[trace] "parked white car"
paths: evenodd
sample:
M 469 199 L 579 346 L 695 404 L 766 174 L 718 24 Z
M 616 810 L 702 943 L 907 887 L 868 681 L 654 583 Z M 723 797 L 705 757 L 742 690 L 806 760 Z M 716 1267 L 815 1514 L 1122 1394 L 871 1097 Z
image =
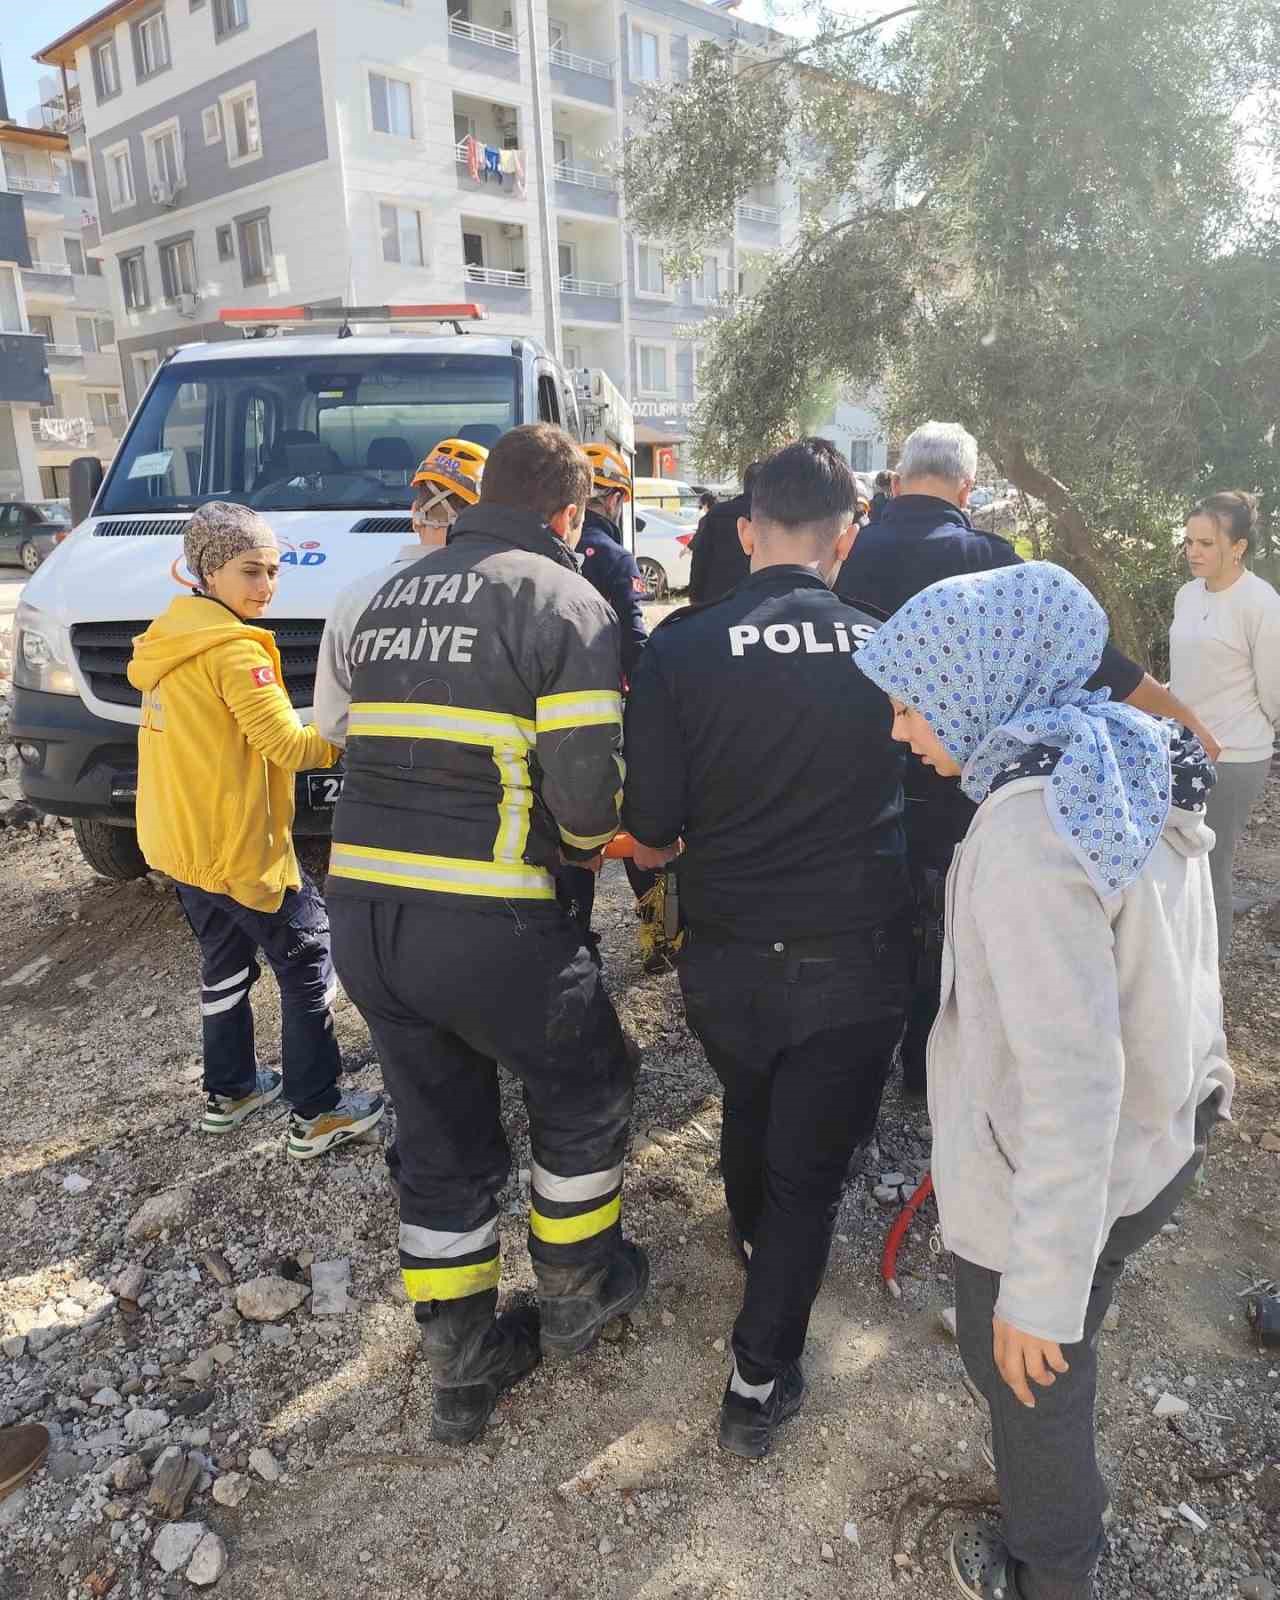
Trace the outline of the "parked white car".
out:
M 664 600 L 673 590 L 688 588 L 690 579 L 691 560 L 689 546 L 696 528 L 691 528 L 671 514 L 638 505 L 636 509 L 635 552 L 638 566 L 648 588 L 648 598 L 652 601 Z

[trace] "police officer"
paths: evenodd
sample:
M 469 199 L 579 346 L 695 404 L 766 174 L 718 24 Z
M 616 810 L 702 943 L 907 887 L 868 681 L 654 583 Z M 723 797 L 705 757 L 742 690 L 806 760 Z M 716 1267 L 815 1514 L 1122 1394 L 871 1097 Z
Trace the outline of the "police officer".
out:
M 890 736 L 892 708 L 855 670 L 853 652 L 878 626 L 871 616 L 840 601 L 829 588 L 853 541 L 857 486 L 849 467 L 827 440 L 805 439 L 778 451 L 760 466 L 743 535 L 751 574 L 719 602 L 675 614 L 656 629 L 636 671 L 626 713 L 627 780 L 623 816 L 644 866 L 675 859 L 688 938 L 679 965 L 687 1017 L 725 1089 L 721 1161 L 731 1222 L 748 1269 L 745 1297 L 733 1334 L 734 1366 L 720 1411 L 720 1443 L 747 1458 L 766 1454 L 774 1427 L 800 1408 L 805 1390 L 799 1364 L 813 1300 L 822 1281 L 844 1174 L 856 1145 L 874 1129 L 884 1075 L 903 1022 L 909 977 L 910 895 L 901 822 L 901 757 Z
M 918 592 L 944 578 L 1016 564 L 1022 559 L 1004 537 L 974 529 L 965 510 L 978 473 L 978 445 L 960 424 L 929 421 L 907 438 L 893 483 L 894 493 L 861 536 L 838 578 L 837 591 L 845 599 L 887 617 Z M 904 1093 L 919 1100 L 926 1093 L 926 1045 L 938 1007 L 943 936 L 942 915 L 945 878 L 955 847 L 968 829 L 975 808 L 956 783 L 942 778 L 914 757 L 907 757 L 905 822 L 911 873 L 918 905 L 914 991 L 901 1047 Z M 1215 757 L 1216 749 L 1187 707 L 1118 650 L 1108 644 L 1087 689 L 1109 689 L 1113 701 L 1125 701 L 1153 715 L 1172 718 L 1192 728 Z
M 635 1306 L 649 1281 L 645 1254 L 621 1238 L 621 1184 L 634 1081 L 617 1018 L 578 930 L 556 903 L 553 874 L 562 858 L 592 862 L 617 828 L 620 799 L 620 670 L 617 620 L 578 572 L 572 554 L 590 487 L 590 469 L 579 447 L 559 428 L 538 424 L 512 429 L 489 451 L 479 505 L 459 515 L 446 547 L 395 573 L 373 596 L 353 635 L 345 788 L 336 813 L 327 890 L 337 970 L 374 1039 L 400 1122 L 400 1261 L 433 1378 L 432 1435 L 457 1442 L 476 1437 L 501 1393 L 545 1355 L 566 1356 L 588 1349 L 606 1322 Z M 498 1061 L 523 1082 L 533 1155 L 529 1240 L 542 1316 L 526 1307 L 495 1317 L 500 1272 L 497 1197 L 509 1174 L 510 1154 L 499 1116 Z

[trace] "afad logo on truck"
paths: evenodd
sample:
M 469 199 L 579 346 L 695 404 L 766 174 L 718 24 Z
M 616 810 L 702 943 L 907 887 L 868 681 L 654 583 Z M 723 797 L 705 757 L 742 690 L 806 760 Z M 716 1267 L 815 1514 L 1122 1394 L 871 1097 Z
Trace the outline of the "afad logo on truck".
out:
M 277 542 L 282 547 L 281 563 L 305 567 L 316 567 L 325 563 L 327 557 L 317 541 L 311 540 L 295 545 L 277 534 Z M 179 569 L 185 559 L 180 555 L 171 565 L 171 578 L 181 586 L 193 590 L 198 586 L 190 576 L 185 576 Z

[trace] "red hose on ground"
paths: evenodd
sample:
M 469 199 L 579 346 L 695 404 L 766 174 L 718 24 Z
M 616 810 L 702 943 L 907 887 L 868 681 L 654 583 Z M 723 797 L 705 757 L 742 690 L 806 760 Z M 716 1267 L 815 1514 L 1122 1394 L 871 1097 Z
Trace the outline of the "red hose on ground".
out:
M 933 1192 L 931 1173 L 926 1173 L 919 1186 L 903 1207 L 888 1233 L 882 1253 L 881 1275 L 892 1297 L 899 1298 L 902 1292 L 897 1282 L 896 1270 L 898 1250 L 905 1235 L 918 1210 Z

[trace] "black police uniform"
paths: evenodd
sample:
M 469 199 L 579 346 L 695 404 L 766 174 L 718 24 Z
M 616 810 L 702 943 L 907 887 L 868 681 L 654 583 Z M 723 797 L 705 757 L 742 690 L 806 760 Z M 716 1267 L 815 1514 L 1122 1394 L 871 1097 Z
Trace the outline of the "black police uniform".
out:
M 783 564 L 754 573 L 720 602 L 675 614 L 656 629 L 636 671 L 626 711 L 624 824 L 641 843 L 657 848 L 683 837 L 677 880 L 689 937 L 679 965 L 687 1016 L 724 1088 L 722 1167 L 730 1216 L 753 1252 L 733 1345 L 739 1371 L 748 1382 L 765 1383 L 799 1356 L 825 1266 L 843 1178 L 854 1148 L 873 1131 L 885 1075 L 903 1020 L 909 983 L 911 898 L 901 821 L 902 750 L 891 739 L 890 702 L 855 669 L 854 651 L 878 626 L 871 616 L 842 602 L 809 569 Z
M 752 497 L 745 492 L 729 500 L 719 502 L 705 513 L 690 546 L 691 560 L 689 590 L 690 603 L 697 605 L 713 603 L 733 590 L 750 572 L 750 559 L 742 549 L 737 526 L 739 518 L 750 518 Z
M 886 618 L 923 589 L 945 578 L 1019 564 L 1022 558 L 1003 537 L 975 529 L 964 511 L 939 497 L 908 494 L 889 499 L 873 522 L 862 530 L 836 581 L 836 591 L 851 604 L 868 606 Z M 912 1093 L 923 1093 L 926 1085 L 925 1050 L 939 1004 L 943 926 L 943 884 L 955 847 L 970 827 L 975 807 L 959 786 L 910 755 L 905 776 L 905 824 L 912 880 L 917 902 L 916 969 L 911 1006 L 901 1048 L 904 1086 Z M 1108 644 L 1088 689 L 1110 688 L 1112 701 L 1128 699 L 1142 680 L 1144 670 Z
M 633 555 L 626 547 L 619 527 L 593 506 L 587 510 L 577 550 L 583 576 L 612 608 L 619 622 L 623 678 L 629 680 L 649 635 L 641 606 L 648 590 Z M 597 941 L 591 929 L 597 874 L 569 864 L 557 874 L 557 896 L 564 908 L 575 918 L 594 950 Z M 653 886 L 654 875 L 641 873 L 628 858 L 623 864 L 637 899 Z
M 482 504 L 459 516 L 446 547 L 388 575 L 353 630 L 346 780 L 335 818 L 327 892 L 335 962 L 341 981 L 370 1028 L 398 1114 L 400 1157 L 400 1256 L 406 1287 L 424 1322 L 450 1317 L 462 1331 L 492 1316 L 499 1276 L 498 1198 L 511 1158 L 499 1115 L 498 1061 L 519 1078 L 525 1091 L 533 1156 L 529 1243 L 545 1311 L 547 1298 L 571 1296 L 621 1250 L 620 1191 L 634 1077 L 615 1012 L 576 927 L 555 902 L 554 872 L 562 855 L 587 859 L 616 831 L 621 795 L 619 660 L 616 619 L 579 573 L 567 549 L 536 516 Z

